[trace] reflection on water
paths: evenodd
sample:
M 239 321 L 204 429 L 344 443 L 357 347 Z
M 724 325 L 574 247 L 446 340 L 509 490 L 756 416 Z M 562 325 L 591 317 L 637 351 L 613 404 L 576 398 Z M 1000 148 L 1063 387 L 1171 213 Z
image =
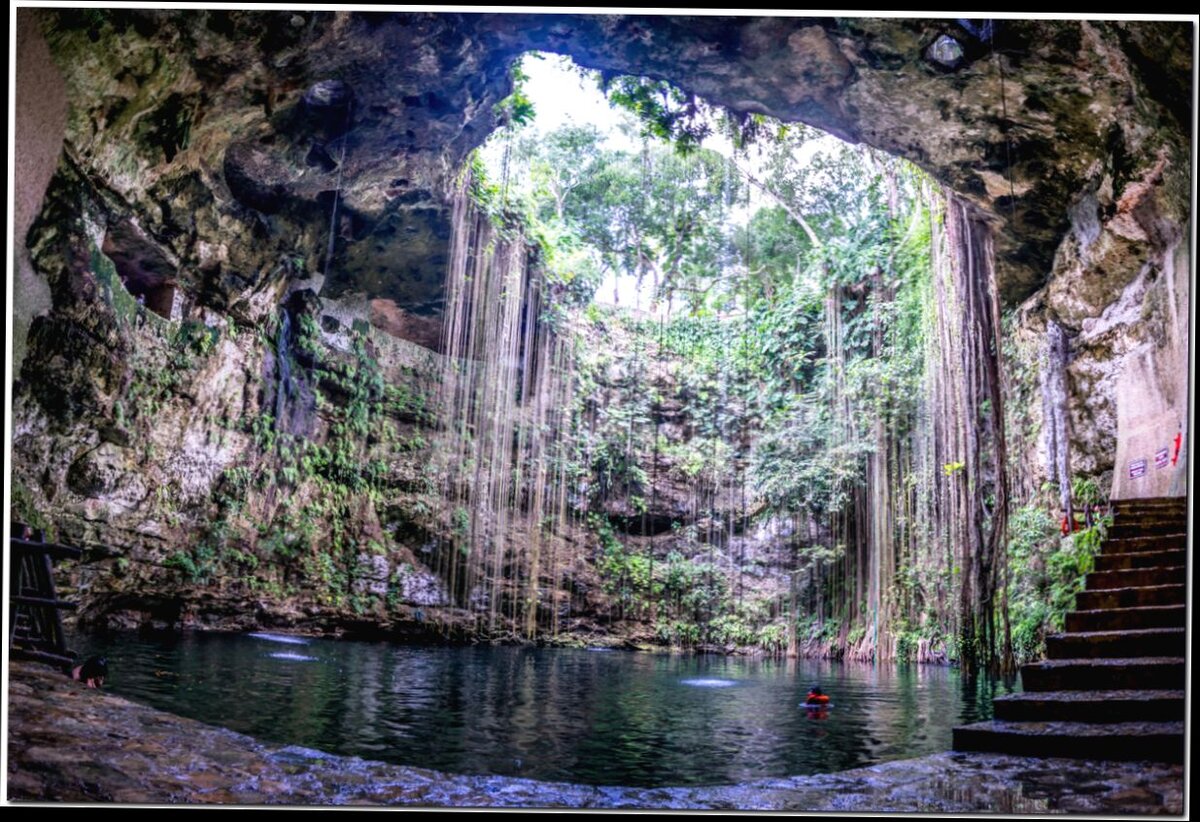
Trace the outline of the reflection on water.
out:
M 172 712 L 275 742 L 458 773 L 498 774 L 583 783 L 640 786 L 718 784 L 766 777 L 829 772 L 949 750 L 952 726 L 990 717 L 995 684 L 965 682 L 954 669 L 920 666 L 877 666 L 816 660 L 775 660 L 527 648 L 435 648 L 318 639 L 304 640 L 303 653 L 280 651 L 269 635 L 192 634 L 160 642 L 129 636 L 76 638 L 72 646 L 84 653 L 107 651 L 111 671 L 106 689 Z M 819 684 L 838 706 L 817 718 L 800 706 L 812 684 Z
M 247 634 L 249 637 L 257 639 L 285 644 L 304 645 L 308 644 L 310 640 L 302 637 L 298 637 L 259 632 Z

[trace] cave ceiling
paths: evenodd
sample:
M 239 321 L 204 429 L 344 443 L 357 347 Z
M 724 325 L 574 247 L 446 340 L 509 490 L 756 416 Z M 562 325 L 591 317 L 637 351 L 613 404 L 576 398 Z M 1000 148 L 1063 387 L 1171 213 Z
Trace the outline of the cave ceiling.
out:
M 65 149 L 108 203 L 114 259 L 174 260 L 180 282 L 219 307 L 277 270 L 284 258 L 310 274 L 328 271 L 322 294 L 363 293 L 423 315 L 439 312 L 450 236 L 449 189 L 462 160 L 498 126 L 493 106 L 512 91 L 508 68 L 526 50 L 565 53 L 587 68 L 664 79 L 717 105 L 808 124 L 909 159 L 970 201 L 996 229 L 997 280 L 1005 302 L 1017 302 L 1045 284 L 1077 203 L 1143 178 L 1154 164 L 1187 162 L 1191 137 L 1192 27 L 1187 23 L 998 20 L 984 21 L 770 17 L 363 12 L 115 11 L 43 10 L 40 24 L 67 85 L 70 106 Z

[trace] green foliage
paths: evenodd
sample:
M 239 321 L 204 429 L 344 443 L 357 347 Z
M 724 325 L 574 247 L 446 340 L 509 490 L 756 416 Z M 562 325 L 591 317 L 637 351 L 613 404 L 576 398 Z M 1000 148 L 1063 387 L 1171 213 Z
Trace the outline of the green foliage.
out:
M 33 493 L 24 483 L 14 478 L 10 486 L 10 509 L 13 521 L 22 523 L 36 530 L 41 529 L 50 541 L 55 538 L 56 530 L 50 517 L 37 506 Z
M 1009 522 L 1009 553 L 1010 579 L 1008 594 L 1014 653 L 1019 662 L 1041 657 L 1046 635 L 1063 629 L 1066 613 L 1073 609 L 1076 594 L 1083 590 L 1086 574 L 1090 573 L 1109 523 L 1105 517 L 1095 527 L 1076 532 L 1068 537 L 1060 537 L 1055 521 L 1046 511 L 1030 504 L 1014 511 Z
M 677 619 L 661 619 L 656 622 L 655 630 L 656 638 L 665 644 L 678 647 L 690 647 L 700 643 L 702 635 L 700 626 L 694 623 Z
M 780 622 L 773 622 L 761 626 L 752 644 L 772 654 L 779 655 L 785 651 L 787 643 L 787 626 Z
M 190 582 L 203 585 L 208 583 L 217 570 L 217 553 L 210 544 L 202 542 L 194 547 L 191 551 L 178 550 L 172 553 L 164 562 L 164 567 L 175 569 L 181 572 L 185 579 Z
M 688 94 L 665 82 L 635 76 L 621 76 L 613 78 L 603 78 L 601 87 L 612 104 L 631 113 L 641 125 L 642 136 L 673 143 L 677 152 L 687 154 L 698 149 L 702 140 L 713 132 L 712 126 L 705 114 L 705 107 L 695 95 Z
M 649 589 L 649 563 L 646 557 L 628 552 L 605 517 L 591 513 L 588 519 L 589 525 L 598 538 L 600 552 L 597 561 L 597 570 L 604 583 L 605 591 L 613 595 L 622 606 L 627 609 L 644 606 Z
M 725 613 L 718 616 L 707 624 L 709 635 L 715 643 L 723 646 L 746 647 L 758 644 L 759 636 L 759 631 L 742 616 L 734 613 Z
M 460 539 L 464 539 L 469 535 L 470 529 L 470 516 L 468 511 L 464 508 L 460 506 L 453 511 L 451 519 L 451 527 L 454 532 Z
M 494 112 L 498 120 L 510 127 L 518 127 L 527 125 L 533 121 L 535 114 L 535 110 L 532 102 L 527 95 L 525 85 L 529 78 L 523 69 L 520 61 L 515 61 L 509 71 L 509 76 L 513 84 L 513 90 L 510 95 L 496 104 Z
M 915 659 L 922 636 L 920 632 L 911 628 L 905 620 L 899 619 L 892 626 L 892 632 L 896 638 L 896 657 L 900 660 L 910 660 Z
M 808 173 L 790 166 L 781 185 L 791 208 L 808 207 L 812 224 L 822 228 L 820 246 L 785 207 L 762 208 L 745 231 L 723 228 L 738 187 L 721 180 L 730 173 L 723 159 L 705 169 L 703 151 L 684 159 L 644 149 L 640 168 L 623 169 L 621 159 L 589 147 L 594 176 L 582 175 L 561 199 L 561 213 L 582 240 L 599 249 L 606 269 L 659 278 L 659 295 L 686 293 L 689 311 L 659 321 L 590 305 L 577 320 L 587 341 L 576 364 L 579 397 L 610 390 L 607 400 L 578 409 L 590 424 L 579 437 L 579 450 L 588 460 L 592 506 L 620 498 L 635 512 L 651 506 L 655 471 L 670 470 L 675 480 L 708 490 L 744 483 L 765 506 L 761 515 L 796 516 L 822 522 L 844 509 L 866 483 L 866 463 L 876 444 L 868 423 L 877 416 L 900 438 L 912 424 L 924 374 L 922 321 L 930 269 L 928 217 L 902 173 L 882 160 L 839 149 Z M 646 565 L 647 580 L 629 551 L 610 546 L 602 553 L 603 575 L 628 608 L 655 610 L 662 637 L 738 643 L 776 623 L 764 616 L 734 618 L 724 572 L 678 555 Z M 707 256 L 702 235 L 678 244 L 656 230 L 651 192 L 660 184 L 685 189 L 693 200 L 703 181 L 714 183 L 710 212 L 672 206 L 673 215 L 696 214 L 718 252 Z M 907 601 L 928 601 L 927 590 L 945 582 L 902 568 L 896 583 Z M 686 440 L 658 435 L 654 419 L 668 406 L 689 426 Z M 839 546 L 798 549 L 800 567 L 827 566 L 842 555 Z M 816 175 L 836 181 L 840 189 L 822 199 L 811 196 L 805 182 Z M 923 635 L 906 625 L 893 626 L 904 654 L 912 653 Z M 828 351 L 829 310 L 838 311 L 842 350 Z M 674 396 L 660 395 L 656 376 L 669 370 Z M 633 594 L 652 588 L 652 601 L 633 602 Z M 885 196 L 889 173 L 899 208 Z M 780 643 L 777 627 L 763 635 L 769 645 Z M 860 410 L 850 417 L 838 409 L 843 402 Z M 636 243 L 656 238 L 640 251 Z
M 268 412 L 264 412 L 254 417 L 246 420 L 247 428 L 252 435 L 258 450 L 269 453 L 274 451 L 277 438 L 275 420 L 274 416 Z
M 98 282 L 102 299 L 110 305 L 119 321 L 129 328 L 135 325 L 138 312 L 138 305 L 136 300 L 127 290 L 112 260 L 101 252 L 99 248 L 91 246 L 90 267 Z
M 480 154 L 473 155 L 469 171 L 472 197 L 486 213 L 521 220 L 538 245 L 553 306 L 578 307 L 586 304 L 607 272 L 620 272 L 642 280 L 652 276 L 665 297 L 677 282 L 703 277 L 711 280 L 719 275 L 730 209 L 741 187 L 728 162 L 716 152 L 693 147 L 684 157 L 659 144 L 647 142 L 639 153 L 603 147 L 603 136 L 594 128 L 568 125 L 544 135 L 523 132 L 519 137 L 509 136 L 508 163 L 522 171 L 515 179 L 507 176 L 503 186 L 490 182 Z
M 1071 493 L 1073 500 L 1082 505 L 1098 505 L 1102 500 L 1102 493 L 1097 482 L 1094 478 L 1077 476 L 1072 480 Z
M 220 338 L 220 329 L 209 327 L 202 322 L 194 320 L 188 320 L 179 324 L 172 334 L 171 342 L 177 353 L 174 363 L 175 367 L 182 367 L 186 370 L 192 363 L 190 356 L 207 357 L 211 352 Z
M 317 321 L 314 316 L 308 313 L 300 313 L 298 316 L 297 329 L 295 343 L 297 349 L 302 352 L 311 360 L 319 362 L 324 350 L 321 334 Z

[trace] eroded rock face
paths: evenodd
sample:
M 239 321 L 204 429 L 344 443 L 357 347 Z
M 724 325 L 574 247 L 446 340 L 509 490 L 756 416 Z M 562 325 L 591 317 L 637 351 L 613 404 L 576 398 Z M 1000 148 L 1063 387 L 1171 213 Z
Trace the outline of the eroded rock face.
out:
M 1187 301 L 1191 264 L 1182 241 L 1189 218 L 1190 28 L 1180 23 L 997 20 L 990 36 L 961 22 L 790 18 L 58 9 L 20 15 L 21 43 L 43 36 L 62 81 L 68 107 L 58 166 L 45 192 L 17 197 L 42 203 L 24 244 L 31 264 L 21 268 L 22 322 L 32 319 L 13 407 L 14 478 L 29 511 L 54 512 L 65 537 L 112 549 L 104 570 L 120 597 L 150 596 L 179 542 L 208 519 L 228 468 L 259 468 L 272 425 L 250 429 L 278 395 L 274 323 L 289 294 L 306 287 L 320 294 L 305 310 L 329 350 L 353 358 L 356 323 L 378 349 L 391 379 L 420 393 L 434 371 L 405 341 L 434 349 L 451 231 L 446 192 L 462 159 L 497 126 L 494 105 L 511 91 L 508 67 L 530 48 L 568 53 L 587 67 L 664 78 L 731 109 L 799 120 L 909 158 L 970 200 L 996 228 L 999 287 L 1007 307 L 1022 305 L 1012 334 L 1036 349 L 1049 319 L 1062 325 L 1070 341 L 1071 446 L 1077 472 L 1108 476 L 1127 437 L 1155 419 L 1151 440 L 1186 401 Z M 364 543 L 386 531 L 412 534 L 390 564 L 391 579 L 422 543 L 415 501 L 424 480 L 416 411 L 396 410 L 395 423 L 412 448 L 388 464 L 389 497 L 357 520 Z M 686 482 L 665 459 L 653 513 L 659 524 L 687 515 Z M 1033 488 L 1043 467 L 1034 406 L 1021 458 Z M 205 607 L 230 616 L 260 592 L 229 590 Z M 329 614 L 315 596 L 275 617 L 289 624 Z M 440 602 L 436 585 L 403 581 L 400 596 L 417 605 Z M 384 569 L 365 564 L 361 594 L 378 598 Z M 32 140 L 56 142 L 58 123 L 50 111 Z M 334 410 L 304 430 L 326 438 Z M 354 399 L 329 380 L 324 388 L 348 407 Z M 249 532 L 264 510 L 250 510 L 237 525 Z M 641 512 L 611 510 L 631 525 Z
M 396 305 L 394 301 L 383 299 L 373 299 L 369 305 L 369 320 L 372 325 L 394 337 L 411 341 L 425 348 L 440 352 L 442 331 L 440 318 L 423 316 L 408 311 Z

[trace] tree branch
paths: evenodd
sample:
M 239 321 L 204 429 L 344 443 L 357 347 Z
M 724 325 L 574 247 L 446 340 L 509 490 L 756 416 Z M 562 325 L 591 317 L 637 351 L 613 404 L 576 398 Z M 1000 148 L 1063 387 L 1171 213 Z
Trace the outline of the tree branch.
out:
M 776 202 L 805 232 L 814 246 L 821 248 L 823 244 L 806 219 L 796 210 L 789 205 L 784 198 L 762 181 L 757 178 L 744 166 L 731 157 L 731 162 L 746 179 L 765 193 L 771 196 Z

